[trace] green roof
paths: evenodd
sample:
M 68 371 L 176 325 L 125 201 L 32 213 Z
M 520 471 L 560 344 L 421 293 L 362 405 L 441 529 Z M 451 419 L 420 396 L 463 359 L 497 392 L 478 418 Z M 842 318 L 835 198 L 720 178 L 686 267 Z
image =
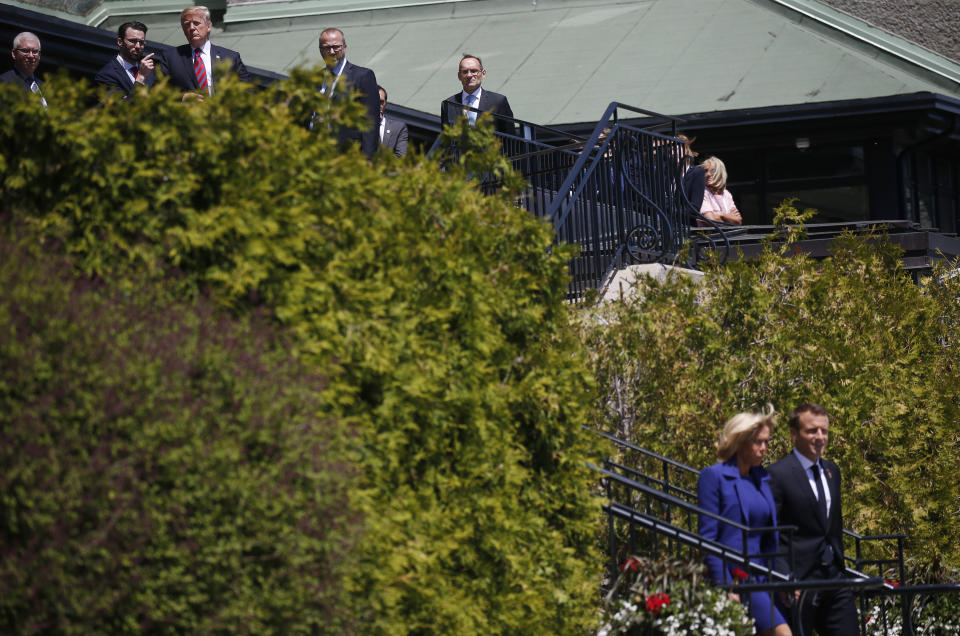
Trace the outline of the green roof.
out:
M 487 73 L 484 87 L 507 95 L 517 117 L 546 125 L 597 120 L 612 100 L 671 115 L 931 92 L 960 98 L 960 65 L 814 0 L 465 0 L 453 1 L 369 0 L 235 0 L 227 3 L 223 29 L 214 32 L 216 43 L 239 50 L 246 64 L 286 74 L 297 65 L 321 63 L 317 39 L 323 27 L 336 26 L 345 30 L 350 61 L 373 68 L 394 104 L 438 114 L 441 101 L 460 89 L 455 73 L 462 52 L 482 56 Z M 124 5 L 124 16 L 116 12 L 101 25 L 111 27 L 136 14 L 149 25 L 149 38 L 177 45 L 184 41 L 174 14 L 153 14 L 134 8 L 151 4 L 134 0 L 106 1 L 94 13 L 109 14 L 111 4 Z

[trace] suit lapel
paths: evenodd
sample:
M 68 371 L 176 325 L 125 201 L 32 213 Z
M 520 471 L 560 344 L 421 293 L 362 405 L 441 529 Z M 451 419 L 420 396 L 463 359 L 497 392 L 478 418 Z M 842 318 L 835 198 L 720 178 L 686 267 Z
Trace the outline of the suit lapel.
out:
M 129 73 L 124 67 L 115 57 L 113 61 L 115 68 L 119 69 L 118 70 L 119 74 L 123 79 L 122 79 L 124 86 L 129 93 L 134 87 L 134 82 Z
M 177 48 L 180 52 L 179 57 L 185 73 L 190 79 L 191 84 L 194 89 L 199 89 L 199 87 L 193 67 L 193 48 L 189 43 L 183 48 Z
M 478 104 L 478 108 L 482 113 L 487 112 L 492 110 L 491 102 L 491 98 L 486 90 L 481 93 L 481 97 Z
M 384 116 L 384 130 L 383 139 L 382 143 L 392 149 L 393 147 L 393 139 L 394 135 L 391 124 L 391 120 Z
M 737 502 L 740 513 L 740 521 L 745 524 L 749 523 L 744 504 L 747 495 L 741 490 L 744 486 L 742 478 L 740 480 L 739 470 L 734 460 L 734 464 L 724 463 L 721 470 L 721 473 L 725 479 L 732 481 L 737 498 Z
M 834 510 L 838 508 L 835 503 L 839 501 L 838 481 L 834 473 L 834 467 L 825 465 L 827 464 L 822 461 L 823 470 L 826 472 L 828 486 L 830 494 L 830 507 L 828 511 L 828 518 L 826 521 L 828 527 L 834 515 Z
M 790 455 L 795 481 L 802 494 L 801 496 L 808 502 L 809 513 L 818 523 L 825 533 L 828 525 L 810 485 L 810 480 L 802 465 L 793 452 Z

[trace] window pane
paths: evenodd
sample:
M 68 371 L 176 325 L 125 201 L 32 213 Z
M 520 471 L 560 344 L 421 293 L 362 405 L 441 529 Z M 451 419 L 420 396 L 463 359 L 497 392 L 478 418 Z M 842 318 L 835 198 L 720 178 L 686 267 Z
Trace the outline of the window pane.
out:
M 784 199 L 794 197 L 798 199 L 793 205 L 799 209 L 814 208 L 819 212 L 810 222 L 832 222 L 865 220 L 869 219 L 868 208 L 868 193 L 866 185 L 774 192 L 768 195 L 768 204 L 773 208 L 779 205 Z
M 835 146 L 833 147 L 813 147 L 803 151 L 796 149 L 782 149 L 769 151 L 767 165 L 769 182 L 773 183 L 801 179 L 810 179 L 836 177 L 862 176 L 866 173 L 863 146 Z

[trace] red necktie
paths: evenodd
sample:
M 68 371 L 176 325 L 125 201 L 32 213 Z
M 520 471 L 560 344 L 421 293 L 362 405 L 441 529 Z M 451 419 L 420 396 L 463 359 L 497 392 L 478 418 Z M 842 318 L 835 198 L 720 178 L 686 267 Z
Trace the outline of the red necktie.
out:
M 201 49 L 194 49 L 194 69 L 199 89 L 207 89 L 207 83 L 206 70 L 201 55 Z

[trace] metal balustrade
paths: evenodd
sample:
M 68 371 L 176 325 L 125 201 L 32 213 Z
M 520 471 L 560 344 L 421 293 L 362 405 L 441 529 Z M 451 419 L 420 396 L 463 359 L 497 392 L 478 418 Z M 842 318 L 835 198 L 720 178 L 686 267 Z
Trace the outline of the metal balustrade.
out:
M 612 102 L 587 140 L 561 131 L 518 119 L 494 116 L 502 151 L 528 183 L 516 203 L 537 217 L 548 219 L 554 228 L 556 242 L 577 245 L 579 250 L 569 263 L 571 279 L 569 297 L 576 301 L 588 290 L 600 287 L 616 270 L 627 265 L 659 262 L 693 267 L 710 252 L 719 252 L 723 261 L 730 249 L 723 226 L 701 216 L 690 204 L 683 190 L 683 173 L 693 159 L 684 155 L 684 143 L 676 138 L 681 120 Z M 620 110 L 647 117 L 651 122 L 641 128 L 620 120 Z M 480 177 L 480 190 L 488 194 L 497 191 L 502 184 L 493 175 Z M 690 228 L 698 223 L 714 230 L 691 235 Z M 452 159 L 459 157 L 459 148 L 446 147 L 443 155 Z M 441 148 L 439 137 L 428 154 L 434 155 Z

